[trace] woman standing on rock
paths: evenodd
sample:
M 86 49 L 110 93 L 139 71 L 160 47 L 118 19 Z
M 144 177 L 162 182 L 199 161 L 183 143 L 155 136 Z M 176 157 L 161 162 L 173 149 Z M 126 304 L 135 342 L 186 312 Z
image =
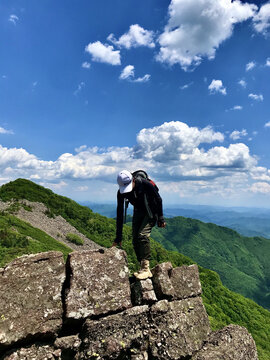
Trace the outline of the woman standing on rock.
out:
M 132 225 L 132 231 L 133 245 L 137 258 L 140 263 L 141 267 L 139 271 L 134 273 L 135 277 L 141 280 L 153 277 L 149 267 L 149 261 L 151 257 L 150 244 L 150 236 L 152 228 L 157 224 L 160 227 L 165 227 L 166 224 L 163 217 L 162 200 L 159 194 L 157 186 L 150 180 L 145 172 L 141 170 L 137 171 L 132 174 L 128 170 L 123 170 L 118 175 L 117 180 L 119 187 L 117 194 L 117 219 L 116 238 L 112 246 L 121 245 L 122 241 L 122 233 L 124 213 L 124 204 L 126 200 L 134 206 Z

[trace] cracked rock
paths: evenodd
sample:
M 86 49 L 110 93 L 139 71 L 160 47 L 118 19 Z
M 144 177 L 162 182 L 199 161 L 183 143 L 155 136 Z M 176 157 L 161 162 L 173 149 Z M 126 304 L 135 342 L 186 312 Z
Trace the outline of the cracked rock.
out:
M 22 339 L 30 339 L 37 336 L 41 339 L 45 337 L 55 337 L 60 329 L 63 315 L 61 294 L 62 288 L 65 278 L 65 268 L 63 256 L 61 252 L 50 251 L 33 255 L 23 256 L 14 260 L 4 268 L 0 269 L 0 349 L 13 344 Z
M 127 264 L 127 260 L 125 252 L 114 247 L 109 249 L 88 251 L 78 252 L 74 252 L 69 255 L 69 261 L 71 274 L 70 287 L 66 294 L 66 315 L 68 319 L 82 319 L 91 316 L 96 316 L 126 309 L 132 306 L 129 279 L 129 272 Z

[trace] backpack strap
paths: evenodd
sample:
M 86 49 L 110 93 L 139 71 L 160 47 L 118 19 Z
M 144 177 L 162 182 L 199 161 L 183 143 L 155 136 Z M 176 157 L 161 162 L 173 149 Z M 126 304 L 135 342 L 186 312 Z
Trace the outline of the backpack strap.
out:
M 124 224 L 126 224 L 127 211 L 129 204 L 129 200 L 125 198 L 124 199 Z

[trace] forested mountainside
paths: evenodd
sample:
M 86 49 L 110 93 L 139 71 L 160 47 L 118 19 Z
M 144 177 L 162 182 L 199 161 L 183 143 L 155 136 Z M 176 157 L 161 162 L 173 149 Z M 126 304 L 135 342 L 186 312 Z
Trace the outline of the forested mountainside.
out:
M 270 264 L 269 260 L 270 250 L 270 240 L 262 237 L 246 237 L 239 234 L 236 231 L 210 223 L 206 223 L 193 219 L 181 217 L 167 219 L 167 227 L 164 229 L 154 228 L 151 236 L 169 250 L 176 250 L 190 257 L 201 265 L 217 272 L 220 276 L 223 283 L 230 289 L 252 299 L 266 308 L 270 309 Z
M 26 207 L 29 212 L 33 211 L 32 204 L 24 201 L 43 203 L 47 208 L 46 213 L 48 219 L 60 216 L 89 239 L 102 246 L 110 247 L 115 236 L 115 220 L 107 218 L 92 212 L 89 208 L 82 206 L 67 198 L 55 194 L 50 190 L 44 188 L 28 180 L 20 179 L 4 185 L 0 189 L 0 200 L 7 205 L 1 213 L 0 222 L 1 233 L 0 248 L 2 266 L 17 256 L 28 253 L 35 253 L 47 250 L 56 246 L 62 246 L 57 239 L 51 237 L 23 221 L 18 219 L 16 215 L 20 207 Z M 213 330 L 221 328 L 231 323 L 238 324 L 246 327 L 255 339 L 259 354 L 260 360 L 268 360 L 270 356 L 270 312 L 257 304 L 253 301 L 231 291 L 223 285 L 217 273 L 199 266 L 203 292 L 203 300 L 209 316 Z M 166 261 L 171 261 L 174 266 L 188 265 L 195 262 L 177 251 L 167 250 L 157 242 L 151 239 L 152 253 L 151 266 Z M 134 271 L 138 266 L 132 246 L 131 235 L 131 230 L 129 226 L 124 226 L 123 248 L 127 252 L 130 271 Z M 65 254 L 72 250 L 67 247 L 60 250 Z M 42 251 L 40 246 L 46 246 Z

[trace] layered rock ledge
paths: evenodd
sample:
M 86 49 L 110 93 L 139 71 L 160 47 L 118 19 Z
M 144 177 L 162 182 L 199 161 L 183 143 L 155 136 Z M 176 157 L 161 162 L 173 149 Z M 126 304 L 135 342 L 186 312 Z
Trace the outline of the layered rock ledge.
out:
M 114 248 L 71 253 L 65 265 L 62 254 L 58 252 L 49 252 L 18 258 L 0 270 L 0 360 L 85 359 L 121 359 L 144 360 L 150 359 L 187 360 L 229 360 L 233 359 L 258 360 L 255 342 L 246 329 L 235 325 L 230 325 L 217 332 L 211 332 L 208 317 L 201 298 L 201 287 L 197 265 L 174 267 L 169 263 L 158 264 L 153 270 L 153 278 L 142 281 L 131 281 L 128 275 L 127 259 L 124 251 Z

